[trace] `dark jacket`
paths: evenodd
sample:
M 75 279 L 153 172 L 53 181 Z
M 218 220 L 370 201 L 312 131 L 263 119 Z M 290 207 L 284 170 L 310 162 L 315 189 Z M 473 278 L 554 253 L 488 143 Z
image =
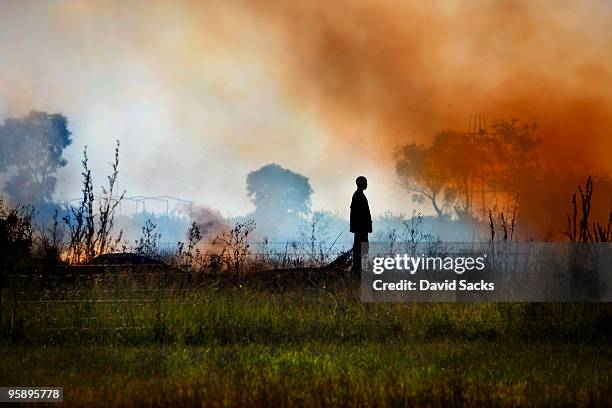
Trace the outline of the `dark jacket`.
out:
M 367 198 L 362 190 L 358 189 L 353 195 L 352 198 L 350 216 L 350 232 L 362 232 L 372 233 L 372 221 Z

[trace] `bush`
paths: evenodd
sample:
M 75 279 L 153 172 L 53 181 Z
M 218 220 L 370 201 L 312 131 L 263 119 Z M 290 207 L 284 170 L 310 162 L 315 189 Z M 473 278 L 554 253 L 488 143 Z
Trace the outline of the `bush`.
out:
M 8 208 L 0 196 L 0 265 L 3 272 L 21 262 L 25 260 L 30 256 L 32 248 L 34 227 L 33 221 L 35 213 L 34 208 L 29 206 L 18 206 L 14 208 Z

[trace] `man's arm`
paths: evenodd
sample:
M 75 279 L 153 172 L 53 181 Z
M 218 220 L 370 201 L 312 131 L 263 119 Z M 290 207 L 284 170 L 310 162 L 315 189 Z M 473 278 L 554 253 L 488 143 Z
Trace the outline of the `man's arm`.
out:
M 350 208 L 350 216 L 349 223 L 350 221 L 349 231 L 351 232 L 355 232 L 356 226 L 356 215 L 357 209 L 355 193 L 354 193 L 352 197 Z

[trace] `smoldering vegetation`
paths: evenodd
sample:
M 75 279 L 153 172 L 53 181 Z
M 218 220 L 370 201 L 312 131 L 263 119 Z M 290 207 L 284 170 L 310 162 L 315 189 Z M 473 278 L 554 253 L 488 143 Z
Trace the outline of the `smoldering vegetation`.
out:
M 251 214 L 227 219 L 216 210 L 204 207 L 191 207 L 187 215 L 146 213 L 123 215 L 118 212 L 127 192 L 118 190 L 120 145 L 117 141 L 106 184 L 98 189 L 94 187 L 87 147 L 83 152 L 81 175 L 82 195 L 76 203 L 60 204 L 53 201 L 58 169 L 67 163 L 61 153 L 72 141 L 66 118 L 59 114 L 33 112 L 22 118 L 8 119 L 0 128 L 3 146 L 2 169 L 5 181 L 3 189 L 9 201 L 3 207 L 3 214 L 12 214 L 13 223 L 27 225 L 14 240 L 22 246 L 29 242 L 27 253 L 47 264 L 82 264 L 108 253 L 129 252 L 160 260 L 182 268 L 209 268 L 216 271 L 244 268 L 248 260 L 257 260 L 261 268 L 323 266 L 346 254 L 351 242 L 346 220 L 338 214 L 311 209 L 313 190 L 307 177 L 277 164 L 269 164 L 249 173 L 246 179 L 246 192 L 255 207 Z M 436 133 L 431 142 L 399 145 L 393 150 L 397 179 L 414 203 L 430 204 L 435 215 L 385 213 L 375 219 L 371 240 L 386 242 L 414 240 L 416 234 L 424 240 L 446 242 L 477 241 L 483 242 L 540 240 L 608 242 L 612 226 L 612 182 L 607 171 L 599 170 L 582 185 L 584 174 L 560 172 L 543 155 L 537 123 L 512 120 L 497 120 L 487 124 L 484 117 L 474 116 L 467 131 L 446 130 Z M 564 204 L 556 202 L 560 192 L 564 192 Z M 580 194 L 580 203 L 576 198 L 576 185 Z M 15 189 L 18 182 L 24 185 L 24 189 Z M 370 197 L 375 203 L 379 197 Z

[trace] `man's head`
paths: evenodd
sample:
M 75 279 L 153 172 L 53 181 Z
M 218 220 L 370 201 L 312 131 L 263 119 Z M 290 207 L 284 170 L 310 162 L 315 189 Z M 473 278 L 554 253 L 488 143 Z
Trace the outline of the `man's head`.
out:
M 362 176 L 358 176 L 356 180 L 356 184 L 358 189 L 363 190 L 367 189 L 367 181 L 366 177 Z

